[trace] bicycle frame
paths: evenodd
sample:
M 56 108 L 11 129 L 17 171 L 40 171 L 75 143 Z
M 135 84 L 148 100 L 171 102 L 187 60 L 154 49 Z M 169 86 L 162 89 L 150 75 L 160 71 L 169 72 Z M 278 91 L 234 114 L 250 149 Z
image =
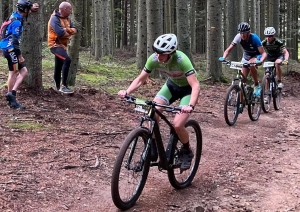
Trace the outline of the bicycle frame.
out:
M 265 62 L 263 66 L 265 69 L 265 75 L 267 75 L 268 74 L 270 78 L 271 79 L 269 83 L 270 83 L 269 86 L 269 90 L 272 96 L 274 96 L 275 87 L 274 83 L 276 83 L 275 76 L 276 78 L 276 70 L 275 63 L 273 62 Z
M 231 69 L 235 69 L 237 70 L 237 74 L 235 78 L 232 79 L 232 85 L 237 84 L 242 91 L 242 96 L 246 97 L 244 98 L 247 106 L 249 103 L 250 105 L 250 100 L 246 94 L 247 94 L 245 89 L 245 85 L 247 82 L 247 78 L 242 72 L 242 67 L 245 65 L 249 66 L 253 64 L 252 63 L 248 64 L 244 64 L 240 62 L 235 62 L 225 61 L 225 62 L 228 66 L 229 64 Z
M 166 118 L 166 116 L 161 113 L 156 107 L 161 107 L 166 108 L 168 112 L 173 112 L 182 110 L 180 109 L 182 108 L 170 106 L 158 104 L 153 101 L 145 101 L 146 105 L 151 106 L 151 107 L 146 115 L 141 117 L 139 122 L 138 127 L 143 127 L 148 129 L 149 131 L 149 139 L 148 139 L 145 151 L 148 155 L 150 149 L 151 141 L 153 133 L 154 133 L 156 141 L 158 153 L 160 159 L 159 162 L 153 162 L 152 161 L 151 166 L 158 166 L 162 169 L 167 170 L 170 168 L 172 168 L 169 163 L 170 161 L 170 156 L 173 143 L 172 141 L 175 139 L 179 139 L 174 128 L 170 121 Z M 167 124 L 170 129 L 170 137 L 166 150 L 165 150 L 160 131 L 158 123 L 154 120 L 154 117 L 156 113 L 166 124 Z M 144 122 L 150 122 L 150 125 L 151 124 L 149 128 L 143 126 Z M 134 100 L 126 100 L 129 102 L 134 104 Z M 145 159 L 145 157 L 142 158 Z

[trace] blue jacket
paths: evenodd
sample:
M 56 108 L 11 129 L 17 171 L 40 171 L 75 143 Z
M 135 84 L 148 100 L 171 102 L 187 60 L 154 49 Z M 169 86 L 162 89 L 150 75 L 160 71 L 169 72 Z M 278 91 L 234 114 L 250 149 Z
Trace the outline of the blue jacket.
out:
M 10 17 L 10 19 L 15 18 L 15 19 L 12 23 L 8 25 L 7 30 L 7 34 L 10 35 L 0 41 L 0 47 L 3 51 L 7 51 L 16 50 L 17 53 L 18 51 L 17 55 L 21 54 L 20 51 L 20 42 L 23 30 L 23 16 L 19 13 L 14 11 Z

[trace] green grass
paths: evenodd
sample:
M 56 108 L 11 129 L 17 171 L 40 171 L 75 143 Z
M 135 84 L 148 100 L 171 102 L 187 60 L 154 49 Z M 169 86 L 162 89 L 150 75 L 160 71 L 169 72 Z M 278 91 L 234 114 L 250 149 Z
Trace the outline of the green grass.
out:
M 41 123 L 36 123 L 24 121 L 20 121 L 16 122 L 12 121 L 14 122 L 10 122 L 6 124 L 6 126 L 14 129 L 27 130 L 38 130 L 45 127 L 43 126 L 45 125 L 39 124 Z

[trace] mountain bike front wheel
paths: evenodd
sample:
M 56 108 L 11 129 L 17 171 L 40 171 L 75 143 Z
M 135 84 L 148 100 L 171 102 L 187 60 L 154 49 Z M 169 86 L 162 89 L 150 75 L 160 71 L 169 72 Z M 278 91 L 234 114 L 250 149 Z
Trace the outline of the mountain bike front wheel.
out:
M 273 102 L 274 108 L 275 110 L 279 110 L 280 109 L 280 105 L 282 96 L 282 89 L 277 87 L 277 83 L 273 90 Z
M 261 113 L 261 97 L 254 97 L 253 92 L 254 91 L 250 91 L 252 92 L 247 95 L 250 97 L 248 107 L 248 112 L 249 118 L 253 121 L 257 121 Z M 260 95 L 262 95 L 261 93 Z
M 240 110 L 240 87 L 237 85 L 231 85 L 228 89 L 226 95 L 224 103 L 224 116 L 226 123 L 230 126 L 234 125 L 238 117 Z
M 266 74 L 263 78 L 261 86 L 261 104 L 262 110 L 266 113 L 268 113 L 270 109 L 271 105 L 272 93 L 270 86 L 270 82 L 271 80 L 269 76 L 267 75 Z
M 150 148 L 147 144 L 149 137 L 149 130 L 145 128 L 136 128 L 128 134 L 123 143 L 115 162 L 112 174 L 111 185 L 111 191 L 112 199 L 114 203 L 118 208 L 122 210 L 126 210 L 132 207 L 138 199 L 145 185 L 148 176 L 150 165 L 150 154 L 148 154 Z
M 198 122 L 194 120 L 188 120 L 185 125 L 186 128 L 189 134 L 189 142 L 191 146 L 194 156 L 191 162 L 191 165 L 189 169 L 182 171 L 180 168 L 180 163 L 178 166 L 179 156 L 179 151 L 182 145 L 178 139 L 176 135 L 171 138 L 173 143 L 171 150 L 170 159 L 169 163 L 171 167 L 169 167 L 168 172 L 168 176 L 170 184 L 176 189 L 182 189 L 190 185 L 194 178 L 197 172 L 201 157 L 202 149 L 202 134 L 200 126 Z

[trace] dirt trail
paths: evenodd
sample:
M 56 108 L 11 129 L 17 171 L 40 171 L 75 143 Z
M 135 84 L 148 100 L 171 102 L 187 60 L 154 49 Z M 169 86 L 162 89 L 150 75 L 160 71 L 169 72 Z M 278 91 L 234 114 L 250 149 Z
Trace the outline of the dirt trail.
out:
M 112 203 L 110 193 L 110 181 L 113 164 L 121 142 L 129 131 L 136 126 L 137 117 L 118 98 L 93 91 L 81 91 L 71 97 L 57 94 L 50 89 L 45 91 L 41 97 L 25 91 L 20 95 L 19 100 L 28 106 L 27 110 L 18 112 L 7 108 L 4 101 L 0 101 L 0 120 L 1 151 L 0 160 L 1 169 L 0 176 L 0 211 L 7 211 L 118 211 Z M 223 101 L 226 89 L 225 85 L 207 86 L 201 92 L 201 98 L 193 117 L 201 124 L 203 136 L 203 153 L 198 172 L 193 183 L 189 188 L 179 191 L 172 188 L 165 173 L 161 173 L 155 167 L 150 170 L 148 181 L 138 202 L 130 211 L 228 211 L 232 212 L 243 211 L 300 211 L 300 164 L 300 144 L 299 89 L 299 83 L 293 81 L 284 88 L 285 93 L 281 110 L 263 114 L 256 123 L 249 119 L 246 111 L 239 117 L 235 126 L 229 128 L 223 119 Z M 19 122 L 39 124 L 42 128 L 38 130 L 18 129 L 12 126 Z

